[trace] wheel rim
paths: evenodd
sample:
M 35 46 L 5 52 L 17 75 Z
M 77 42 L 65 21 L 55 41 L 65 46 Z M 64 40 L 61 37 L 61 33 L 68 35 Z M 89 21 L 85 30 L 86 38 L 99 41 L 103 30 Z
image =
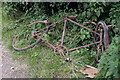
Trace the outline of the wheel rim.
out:
M 96 36 L 96 41 L 100 41 L 100 44 L 97 45 L 97 55 L 96 57 L 97 63 L 99 58 L 98 59 L 99 55 L 99 53 L 105 54 L 103 53 L 107 48 L 107 47 L 109 44 L 108 32 L 108 28 L 105 23 L 104 21 L 99 21 L 95 30 L 96 30 L 96 33 L 97 31 L 100 35 L 101 36 Z
M 32 29 L 30 30 L 28 27 L 29 32 L 25 34 L 24 33 L 24 37 L 23 35 L 19 36 L 17 34 L 17 37 L 13 38 L 12 45 L 13 49 L 17 51 L 20 51 L 28 49 L 34 46 L 40 42 L 41 42 L 41 39 L 39 38 L 35 38 L 37 39 L 33 38 L 32 34 L 31 36 Z M 43 33 L 41 35 L 39 34 L 41 37 L 44 37 L 44 34 L 47 34 L 49 30 L 47 27 L 46 29 L 45 29 L 39 33 Z M 30 27 L 32 28 L 34 26 L 37 27 L 38 25 L 37 26 L 38 23 L 34 24 Z M 39 26 L 38 28 L 40 28 Z M 42 26 L 41 27 L 42 29 Z M 27 35 L 29 36 L 26 36 Z

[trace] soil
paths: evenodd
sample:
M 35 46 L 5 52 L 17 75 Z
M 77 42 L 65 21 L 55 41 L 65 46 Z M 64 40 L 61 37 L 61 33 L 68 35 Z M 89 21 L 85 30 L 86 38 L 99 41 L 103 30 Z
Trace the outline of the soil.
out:
M 10 53 L 11 52 L 2 45 L 2 41 L 0 41 L 0 60 L 1 58 L 2 62 L 0 62 L 0 75 L 1 75 L 3 76 L 0 76 L 0 78 L 28 78 L 29 77 L 27 69 L 28 69 L 28 66 L 26 64 L 22 63 L 21 63 L 17 60 L 13 60 L 11 56 L 14 54 Z M 2 71 L 2 74 L 1 73 Z

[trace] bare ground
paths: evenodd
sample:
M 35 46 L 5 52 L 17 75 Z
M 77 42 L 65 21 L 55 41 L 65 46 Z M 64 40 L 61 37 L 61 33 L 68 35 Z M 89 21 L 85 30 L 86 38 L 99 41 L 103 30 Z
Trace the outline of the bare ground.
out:
M 2 61 L 2 63 L 0 63 L 0 67 L 2 68 L 2 78 L 28 78 L 29 77 L 27 69 L 28 69 L 28 66 L 26 64 L 22 63 L 20 63 L 20 62 L 16 60 L 12 60 L 11 56 L 13 55 L 1 44 L 0 45 L 0 50 Z

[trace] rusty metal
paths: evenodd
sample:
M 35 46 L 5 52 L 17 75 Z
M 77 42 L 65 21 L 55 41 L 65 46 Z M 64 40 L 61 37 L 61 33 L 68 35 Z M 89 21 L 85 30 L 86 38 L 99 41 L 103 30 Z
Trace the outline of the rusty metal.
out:
M 47 44 L 53 49 L 55 49 L 55 47 L 51 44 L 43 39 L 43 38 L 38 35 L 36 36 L 38 37 Z
M 22 51 L 33 47 L 42 41 L 39 37 L 39 40 L 38 38 L 36 42 L 26 47 L 22 48 L 16 48 L 15 46 L 15 42 L 16 38 L 14 37 L 13 36 L 12 44 L 12 48 L 17 51 Z M 48 27 L 46 31 L 45 29 L 45 34 L 47 34 L 49 30 L 49 29 Z M 41 36 L 44 37 L 44 35 Z
M 104 21 L 99 21 L 98 24 L 98 28 L 100 28 L 104 30 L 103 34 L 104 32 L 103 36 L 104 34 L 104 40 L 103 38 L 104 44 L 105 49 L 107 49 L 108 44 L 109 46 L 109 39 L 108 32 L 108 28 L 105 23 Z M 101 26 L 100 27 L 100 25 L 101 25 Z
M 46 30 L 44 29 L 50 28 L 51 29 L 55 27 L 57 23 L 60 23 L 64 21 L 64 19 L 61 20 L 50 25 L 48 25 L 42 29 L 41 29 L 38 31 L 35 32 L 39 33 L 41 31 Z M 42 21 L 36 21 L 38 22 L 33 22 L 35 25 L 35 23 L 39 23 Z M 45 21 L 42 22 L 43 24 L 44 22 Z M 32 24 L 33 23 L 31 23 L 31 24 Z M 49 24 L 49 23 L 48 22 L 48 24 Z M 51 28 L 51 26 L 52 26 L 52 27 Z
M 98 43 L 97 50 L 98 48 L 97 53 L 97 59 L 98 61 L 99 51 L 100 46 L 102 49 L 102 55 L 103 53 L 103 47 L 105 47 L 106 50 L 106 47 L 107 47 L 109 43 L 108 38 L 108 26 L 107 28 L 105 23 L 101 21 L 96 24 L 95 22 L 90 22 L 92 21 L 86 22 L 85 23 L 89 24 L 87 23 L 94 24 L 96 26 L 95 29 L 95 31 L 92 30 L 70 19 L 78 17 L 76 16 L 78 15 L 72 16 L 64 15 L 63 13 L 63 19 L 59 21 L 52 24 L 50 24 L 47 20 L 41 21 L 37 21 L 30 24 L 28 25 L 32 25 L 38 23 L 43 23 L 47 26 L 45 27 L 44 28 L 39 30 L 40 31 L 32 31 L 31 33 L 33 38 L 37 39 L 37 42 L 33 44 L 28 47 L 21 49 L 15 48 L 14 43 L 15 43 L 15 39 L 13 39 L 12 46 L 14 49 L 19 51 L 28 49 L 34 46 L 40 42 L 42 41 L 46 43 L 43 43 L 48 47 L 49 47 L 54 50 L 54 54 L 60 53 L 58 54 L 65 56 L 69 54 L 67 53 L 81 48 L 83 48 L 88 46 L 97 45 Z M 81 46 L 71 49 L 66 49 L 68 48 L 63 45 L 64 43 L 63 44 L 64 40 L 66 27 L 67 21 L 69 21 L 89 31 L 93 33 L 94 33 L 94 37 L 96 38 L 100 38 L 100 40 L 96 39 L 99 41 L 96 41 L 93 43 Z M 41 33 L 39 32 L 43 31 L 43 33 L 48 33 L 49 30 L 53 29 L 56 25 L 56 24 L 60 23 L 59 24 L 62 22 L 64 22 L 63 32 L 62 36 L 62 40 L 60 45 L 56 44 L 58 45 L 54 46 L 45 40 L 44 39 L 44 35 L 41 36 L 37 33 Z M 103 33 L 102 34 L 102 29 L 104 29 L 104 44 L 105 46 L 103 46 L 102 41 L 103 41 L 102 37 Z M 37 37 L 40 39 L 35 38 Z M 105 40 L 106 39 L 108 40 Z
M 79 17 L 77 16 L 79 15 L 71 16 L 63 14 L 63 18 L 66 18 L 67 17 L 71 19 Z
M 94 33 L 98 35 L 100 35 L 100 34 L 84 26 L 79 24 L 79 23 L 76 22 L 68 18 L 66 18 L 67 20 L 75 24 L 84 28 L 89 31 Z
M 61 47 L 63 46 L 64 37 L 65 35 L 66 24 L 67 20 L 65 20 L 64 24 L 63 35 L 62 36 Z
M 104 21 L 99 21 L 97 25 L 97 27 L 96 32 L 97 30 L 100 34 L 100 43 L 97 47 L 97 53 L 96 60 L 98 63 L 98 59 L 100 51 L 101 51 L 102 55 L 105 53 L 103 53 L 104 49 L 106 50 L 109 44 L 108 31 L 108 25 L 107 27 Z M 103 44 L 102 42 L 103 40 Z M 101 50 L 100 48 L 101 46 Z M 110 26 L 111 26 L 111 25 L 110 24 Z
M 48 20 L 43 20 L 45 21 L 39 21 L 33 22 L 30 24 L 28 25 L 32 25 L 38 23 L 43 23 L 47 24 L 50 23 L 46 21 Z
M 100 41 L 86 45 L 75 48 L 71 49 L 69 49 L 69 52 L 72 51 L 82 48 L 89 46 L 90 46 L 100 43 Z
M 100 51 L 100 47 L 102 47 L 102 28 L 100 31 L 100 42 L 97 47 L 97 53 L 96 60 L 98 63 L 98 59 Z M 103 50 L 102 49 L 102 51 L 103 51 Z
M 63 56 L 67 56 L 68 54 L 68 49 L 64 46 L 61 47 L 61 45 L 57 45 L 54 49 L 54 54 L 58 54 L 57 53 L 61 55 L 62 53 Z M 66 49 L 66 53 L 65 51 Z M 64 49 L 65 49 L 65 50 L 64 51 Z
M 96 27 L 97 23 L 90 21 L 86 22 L 83 23 L 87 24 L 94 24 Z

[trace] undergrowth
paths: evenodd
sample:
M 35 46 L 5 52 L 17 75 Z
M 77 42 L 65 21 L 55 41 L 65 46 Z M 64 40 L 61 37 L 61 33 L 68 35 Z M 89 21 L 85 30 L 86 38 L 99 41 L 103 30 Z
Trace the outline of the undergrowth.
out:
M 94 3 L 90 2 L 91 3 L 55 3 L 29 3 L 29 6 L 24 3 L 14 3 L 14 4 L 10 2 L 11 3 L 4 3 L 3 7 L 2 24 L 3 22 L 2 39 L 3 39 L 5 44 L 6 44 L 13 54 L 12 58 L 16 60 L 17 59 L 28 64 L 29 68 L 29 72 L 32 78 L 39 78 L 37 77 L 44 78 L 86 78 L 84 77 L 86 76 L 79 72 L 81 68 L 85 67 L 85 63 L 86 64 L 96 67 L 98 66 L 95 64 L 96 46 L 88 47 L 73 51 L 74 52 L 69 52 L 68 56 L 63 57 L 63 56 L 58 55 L 56 56 L 54 55 L 54 51 L 49 48 L 48 48 L 41 42 L 37 45 L 34 47 L 24 51 L 17 51 L 13 50 L 12 46 L 12 40 L 15 35 L 19 33 L 21 37 L 25 34 L 27 34 L 28 30 L 34 31 L 39 30 L 40 26 L 44 26 L 40 24 L 31 26 L 27 26 L 26 24 L 30 24 L 32 22 L 40 20 L 47 20 L 52 23 L 61 20 L 63 13 L 69 15 L 78 15 L 77 19 L 72 19 L 77 22 L 78 22 L 82 25 L 84 25 L 94 30 L 94 26 L 92 25 L 87 25 L 83 23 L 86 21 L 93 21 L 97 22 L 100 20 L 102 20 L 106 22 L 106 24 L 114 24 L 114 26 L 110 27 L 109 30 L 110 47 L 106 50 L 105 55 L 103 55 L 99 61 L 98 67 L 100 71 L 100 73 L 97 78 L 118 78 L 119 75 L 117 69 L 118 67 L 118 56 L 117 58 L 118 51 L 117 50 L 118 46 L 112 44 L 115 44 L 115 42 L 112 42 L 112 38 L 115 38 L 115 40 L 119 40 L 115 37 L 119 34 L 117 22 L 119 19 L 118 14 L 119 16 L 119 3 L 113 3 L 113 5 L 111 5 L 111 3 L 98 2 Z M 90 32 L 76 25 L 69 22 L 67 22 L 65 38 L 64 43 L 64 47 L 65 45 L 68 49 L 95 42 L 94 41 L 92 35 Z M 58 42 L 60 43 L 61 41 L 63 26 L 63 24 L 56 24 L 58 25 L 47 33 L 49 34 L 45 36 L 46 40 L 54 45 Z M 72 62 L 65 62 L 65 59 L 69 57 L 72 59 Z M 74 8 L 70 6 L 74 4 L 76 4 L 76 8 Z M 109 50 L 113 50 L 110 55 L 106 55 L 109 53 Z M 23 41 L 22 40 L 19 46 L 21 47 L 23 43 Z M 110 67 L 113 66 L 114 63 L 117 67 L 113 68 Z M 111 71 L 113 71 L 116 73 L 111 73 Z M 28 33 L 28 36 L 32 34 Z M 109 59 L 110 57 L 111 61 L 110 63 Z M 104 62 L 106 59 L 106 63 Z M 102 74 L 104 71 L 104 75 Z M 50 8 L 50 10 L 47 9 Z M 18 13 L 20 14 L 15 14 Z
M 53 50 L 51 50 L 45 46 L 42 42 L 37 45 L 34 47 L 30 49 L 23 51 L 17 52 L 19 51 L 14 51 L 11 45 L 12 44 L 12 40 L 14 35 L 15 34 L 19 32 L 25 28 L 24 25 L 30 22 L 26 22 L 21 24 L 19 22 L 17 23 L 18 20 L 13 20 L 9 17 L 7 17 L 4 13 L 3 16 L 3 34 L 3 38 L 4 42 L 8 47 L 11 51 L 13 55 L 12 56 L 13 60 L 19 59 L 18 60 L 21 62 L 25 62 L 29 67 L 29 71 L 32 78 L 38 78 L 36 77 L 47 78 L 51 78 L 56 77 L 61 78 L 84 78 L 84 75 L 78 71 L 87 64 L 93 65 L 94 63 L 94 57 L 92 60 L 91 57 L 93 57 L 91 50 L 90 50 L 86 48 L 79 50 L 74 51 L 70 53 L 69 54 L 68 56 L 64 57 L 59 55 L 55 56 Z M 68 57 L 70 57 L 72 60 L 72 62 L 67 62 L 64 60 Z M 91 55 L 89 58 L 87 55 Z M 15 22 L 15 24 L 12 23 Z M 88 54 L 86 55 L 83 54 Z M 92 62 L 89 61 L 91 60 Z M 17 26 L 18 25 L 20 26 Z

